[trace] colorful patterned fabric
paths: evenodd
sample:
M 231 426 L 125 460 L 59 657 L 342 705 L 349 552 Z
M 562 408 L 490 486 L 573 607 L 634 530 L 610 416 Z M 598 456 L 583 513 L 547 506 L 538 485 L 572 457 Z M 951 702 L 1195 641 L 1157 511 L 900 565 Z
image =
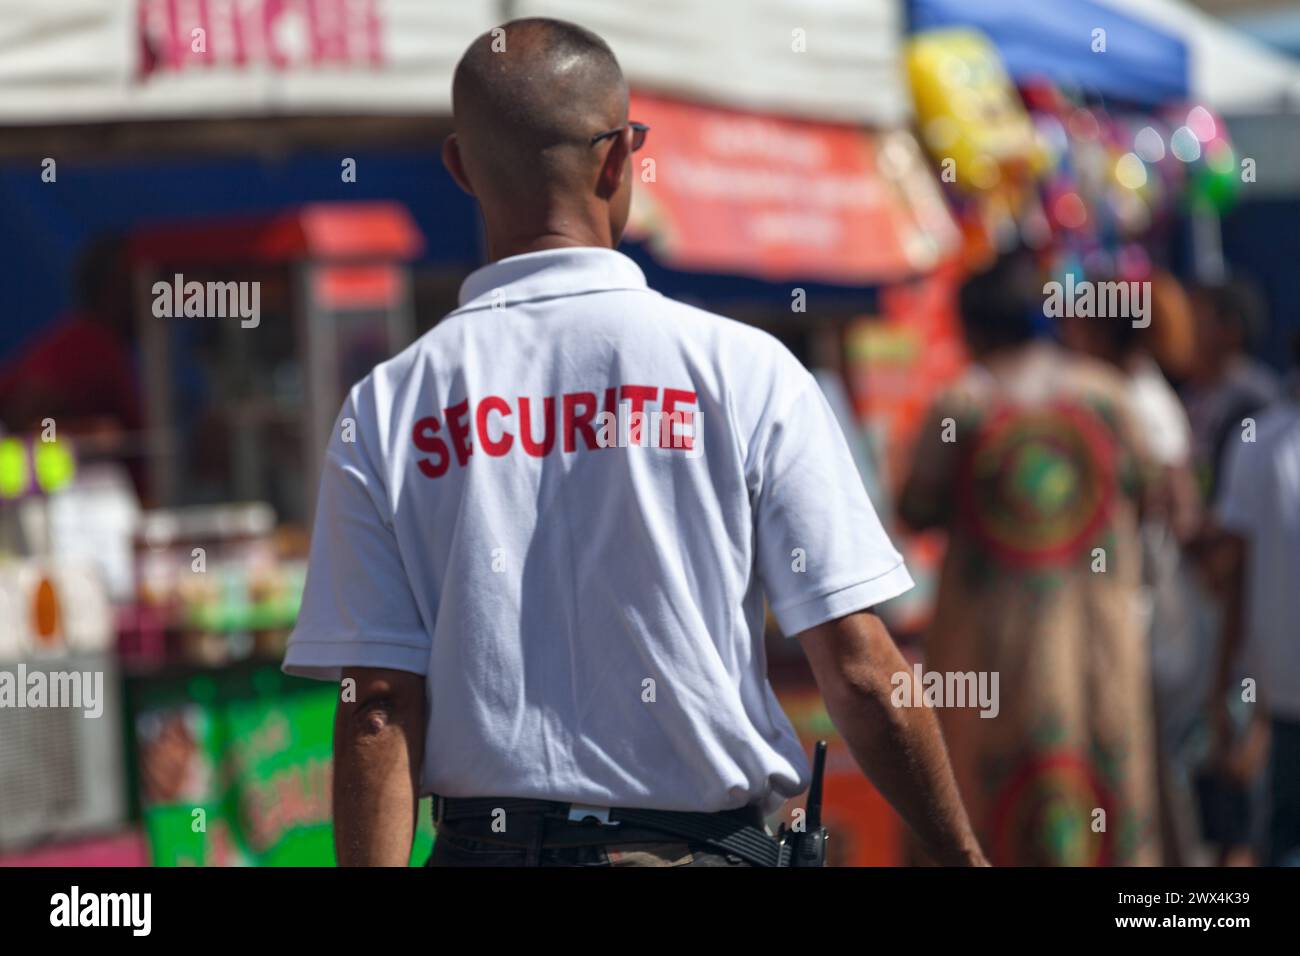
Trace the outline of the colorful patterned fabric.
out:
M 972 451 L 962 456 L 958 486 L 963 530 L 982 545 L 997 562 L 1011 566 L 1033 568 L 1069 562 L 1098 535 L 1110 519 L 1116 490 L 1115 449 L 1111 435 L 1095 414 L 1074 404 L 1060 402 L 1036 410 L 1004 405 L 979 429 Z
M 944 708 L 938 712 L 961 791 L 987 855 L 995 865 L 1135 865 L 1155 862 L 1155 789 L 1147 657 L 1139 600 L 1140 552 L 1136 530 L 1137 495 L 1146 460 L 1121 381 L 1110 370 L 1047 345 L 1034 345 L 973 370 L 939 399 L 919 446 L 904 500 L 936 500 L 934 516 L 951 533 L 933 621 L 926 639 L 925 669 L 942 672 L 998 672 L 999 702 L 997 716 L 981 717 L 978 708 Z

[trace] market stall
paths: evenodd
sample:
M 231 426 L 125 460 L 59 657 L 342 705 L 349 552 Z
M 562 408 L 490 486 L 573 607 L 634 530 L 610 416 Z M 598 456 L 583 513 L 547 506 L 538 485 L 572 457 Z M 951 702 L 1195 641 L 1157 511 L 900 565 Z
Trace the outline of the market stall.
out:
M 102 246 L 136 279 L 125 346 L 140 352 L 143 423 L 113 421 L 109 403 L 76 421 L 61 412 L 0 437 L 0 672 L 23 679 L 0 692 L 25 701 L 41 687 L 101 688 L 83 710 L 6 706 L 0 714 L 0 862 L 329 865 L 333 858 L 328 821 L 331 688 L 279 676 L 277 664 L 302 591 L 305 536 L 323 446 L 347 386 L 415 336 L 413 260 L 436 264 L 474 257 L 478 236 L 442 207 L 436 214 L 461 234 L 436 236 L 430 252 L 406 204 L 363 200 L 384 195 L 381 177 L 402 166 L 386 149 L 430 149 L 446 130 L 450 72 L 466 43 L 497 17 L 496 3 L 347 2 L 207 4 L 82 0 L 46 7 L 0 1 L 0 99 L 7 219 L 34 224 L 4 258 L 37 281 L 16 281 L 16 311 L 29 324 L 63 294 L 77 237 L 93 248 L 105 233 L 127 237 Z M 79 302 L 80 312 L 43 321 L 82 334 L 114 331 Z M 297 152 L 345 147 L 323 182 Z M 360 187 L 339 172 L 343 158 L 362 162 Z M 44 192 L 27 193 L 30 163 L 42 166 Z M 421 863 L 431 839 L 427 821 L 416 853 Z M 46 333 L 31 323 L 14 345 Z

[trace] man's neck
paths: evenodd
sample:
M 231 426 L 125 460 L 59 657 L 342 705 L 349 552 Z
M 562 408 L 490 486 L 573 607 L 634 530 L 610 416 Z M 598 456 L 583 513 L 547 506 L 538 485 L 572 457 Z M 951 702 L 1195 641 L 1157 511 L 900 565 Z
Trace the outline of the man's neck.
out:
M 495 262 L 508 257 L 547 250 L 576 247 L 592 247 L 611 248 L 609 241 L 600 241 L 594 237 L 586 240 L 580 237 L 563 234 L 547 233 L 529 237 L 508 237 L 501 239 L 488 238 L 488 261 Z
M 504 215 L 486 215 L 489 260 L 494 262 L 507 257 L 560 248 L 585 247 L 613 248 L 608 219 L 584 207 L 577 210 L 552 208 L 533 218 L 531 224 L 521 220 L 516 210 L 511 210 Z

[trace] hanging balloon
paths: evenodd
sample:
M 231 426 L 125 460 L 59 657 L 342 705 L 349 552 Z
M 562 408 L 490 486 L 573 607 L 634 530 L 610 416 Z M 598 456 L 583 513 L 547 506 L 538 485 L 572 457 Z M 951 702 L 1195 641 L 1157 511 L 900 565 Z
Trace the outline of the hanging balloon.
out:
M 1164 145 L 1159 133 L 1149 126 L 1145 117 L 1130 116 L 1123 121 L 1124 133 L 1124 148 L 1143 164 L 1144 181 L 1135 189 L 1147 206 L 1150 215 L 1153 219 L 1162 212 L 1166 191 L 1158 166 L 1159 158 L 1164 154 Z
M 1032 113 L 1031 117 L 1042 157 L 1042 174 L 1054 173 L 1068 163 L 1069 141 L 1064 125 L 1058 117 L 1049 113 Z
M 1039 175 L 1038 202 L 1035 207 L 1048 231 L 1047 239 L 1059 253 L 1064 244 L 1073 245 L 1087 240 L 1091 225 L 1091 218 L 1081 194 L 1079 172 L 1070 123 L 1076 108 L 1053 82 L 1045 79 L 1032 79 L 1021 83 L 1021 93 L 1029 110 L 1043 159 L 1042 170 Z
M 1077 190 L 1066 183 L 1052 185 L 1047 191 L 1046 206 L 1050 221 L 1057 230 L 1072 232 L 1085 230 L 1090 222 L 1087 206 Z
M 1145 247 L 1140 242 L 1131 242 L 1120 247 L 1116 253 L 1114 267 L 1116 277 L 1122 281 L 1138 281 L 1147 279 L 1152 273 L 1152 264 L 1150 256 Z
M 971 192 L 991 191 L 1008 181 L 1023 179 L 1047 162 L 1033 127 L 993 45 L 979 32 L 966 29 L 947 29 L 916 34 L 908 43 L 906 61 L 921 136 L 934 160 L 952 171 L 955 184 Z
M 1122 152 L 1116 151 L 1108 195 L 1120 231 L 1129 236 L 1145 231 L 1151 225 L 1151 212 L 1145 191 L 1150 179 L 1146 166 L 1134 151 Z
M 1237 157 L 1229 139 L 1226 124 L 1201 104 L 1169 110 L 1172 129 L 1169 139 L 1169 151 L 1182 168 L 1185 179 L 1184 203 L 1193 210 L 1225 212 L 1236 203 L 1240 190 L 1240 176 Z
M 1188 200 L 1193 209 L 1208 209 L 1220 213 L 1226 212 L 1236 203 L 1240 190 L 1240 183 L 1235 152 L 1226 139 L 1217 138 L 1206 145 L 1202 162 L 1198 163 L 1192 174 L 1188 196 Z
M 1082 191 L 1087 197 L 1100 201 L 1113 170 L 1113 159 L 1108 148 L 1101 138 L 1099 120 L 1090 110 L 1078 109 L 1071 115 L 1068 127 L 1070 133 L 1073 161 Z
M 1165 138 L 1157 127 L 1151 124 L 1146 124 L 1135 132 L 1133 138 L 1133 150 L 1145 163 L 1157 164 L 1165 158 L 1167 152 Z

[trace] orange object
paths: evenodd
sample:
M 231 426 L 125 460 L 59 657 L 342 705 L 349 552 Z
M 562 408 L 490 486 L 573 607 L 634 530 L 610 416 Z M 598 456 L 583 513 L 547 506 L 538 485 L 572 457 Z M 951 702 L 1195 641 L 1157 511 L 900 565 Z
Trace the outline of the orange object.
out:
M 51 581 L 47 578 L 43 578 L 37 587 L 33 599 L 32 611 L 33 619 L 33 634 L 38 643 L 47 647 L 54 647 L 61 641 L 62 635 L 61 616 L 57 594 Z

